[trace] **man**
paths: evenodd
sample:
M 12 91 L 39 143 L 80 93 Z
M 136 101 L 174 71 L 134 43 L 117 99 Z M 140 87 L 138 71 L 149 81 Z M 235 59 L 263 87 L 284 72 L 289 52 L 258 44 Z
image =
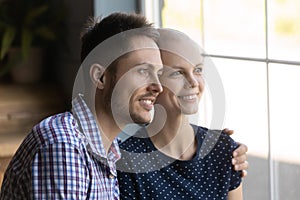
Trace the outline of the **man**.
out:
M 25 139 L 16 153 L 6 172 L 1 190 L 0 199 L 119 199 L 119 190 L 115 163 L 121 158 L 116 137 L 125 125 L 132 122 L 139 123 L 148 123 L 151 119 L 151 111 L 157 96 L 162 90 L 158 77 L 162 69 L 160 53 L 155 41 L 157 33 L 151 26 L 144 17 L 133 14 L 115 13 L 88 27 L 82 38 L 82 48 L 81 55 L 82 65 L 78 76 L 80 80 L 75 82 L 72 112 L 67 112 L 52 116 L 44 120 L 34 127 L 32 131 Z M 245 145 L 240 149 L 241 159 L 244 164 Z M 127 32 L 138 28 L 137 31 Z

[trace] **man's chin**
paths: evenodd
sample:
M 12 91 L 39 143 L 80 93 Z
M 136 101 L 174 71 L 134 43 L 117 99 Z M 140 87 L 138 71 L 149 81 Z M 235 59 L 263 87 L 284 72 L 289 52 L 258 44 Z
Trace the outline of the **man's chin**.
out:
M 151 122 L 151 117 L 150 115 L 148 116 L 132 115 L 131 114 L 132 121 L 137 124 L 147 124 Z

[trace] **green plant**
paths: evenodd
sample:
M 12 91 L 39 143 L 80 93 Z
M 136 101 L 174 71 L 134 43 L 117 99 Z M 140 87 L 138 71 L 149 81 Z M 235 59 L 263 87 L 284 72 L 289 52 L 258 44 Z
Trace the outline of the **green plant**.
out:
M 9 50 L 13 47 L 19 47 L 21 50 L 21 55 L 18 56 L 20 60 L 26 60 L 32 46 L 46 46 L 52 42 L 52 43 L 58 39 L 62 39 L 64 35 L 63 30 L 64 28 L 65 8 L 61 1 L 49 0 L 2 0 L 0 3 L 0 37 L 1 41 L 0 56 L 0 62 L 5 63 L 6 67 L 0 70 L 0 75 L 9 70 L 11 63 L 7 57 Z

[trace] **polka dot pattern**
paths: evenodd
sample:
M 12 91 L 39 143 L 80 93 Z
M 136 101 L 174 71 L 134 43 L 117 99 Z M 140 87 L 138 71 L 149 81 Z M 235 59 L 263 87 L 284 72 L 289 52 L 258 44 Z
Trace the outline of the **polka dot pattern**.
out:
M 119 183 L 120 187 L 121 199 L 201 199 L 205 200 L 222 199 L 226 199 L 229 191 L 238 187 L 241 183 L 240 172 L 233 171 L 231 163 L 232 152 L 238 146 L 230 137 L 223 133 L 217 136 L 210 132 L 206 128 L 193 126 L 195 130 L 198 147 L 196 155 L 190 160 L 185 161 L 175 160 L 169 164 L 159 169 L 155 169 L 155 165 L 166 160 L 170 162 L 170 158 L 158 151 L 154 146 L 149 138 L 143 138 L 131 137 L 119 146 L 127 152 L 116 165 L 129 168 L 135 173 L 126 172 L 119 170 L 118 175 Z M 157 152 L 148 157 L 146 152 Z M 214 145 L 210 148 L 200 148 L 206 145 Z M 144 153 L 142 158 L 137 153 Z M 143 166 L 147 168 L 146 173 L 142 168 Z M 209 153 L 206 149 L 210 149 Z

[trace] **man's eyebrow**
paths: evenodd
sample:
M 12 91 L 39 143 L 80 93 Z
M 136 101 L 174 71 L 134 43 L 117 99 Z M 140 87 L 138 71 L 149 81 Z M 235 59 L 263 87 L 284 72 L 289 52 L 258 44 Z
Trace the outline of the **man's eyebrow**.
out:
M 133 66 L 147 65 L 151 65 L 151 63 L 143 62 L 139 63 L 137 63 Z
M 148 67 L 154 68 L 155 66 L 159 66 L 159 64 L 144 62 L 140 63 L 138 63 L 134 65 L 134 67 L 146 65 Z

